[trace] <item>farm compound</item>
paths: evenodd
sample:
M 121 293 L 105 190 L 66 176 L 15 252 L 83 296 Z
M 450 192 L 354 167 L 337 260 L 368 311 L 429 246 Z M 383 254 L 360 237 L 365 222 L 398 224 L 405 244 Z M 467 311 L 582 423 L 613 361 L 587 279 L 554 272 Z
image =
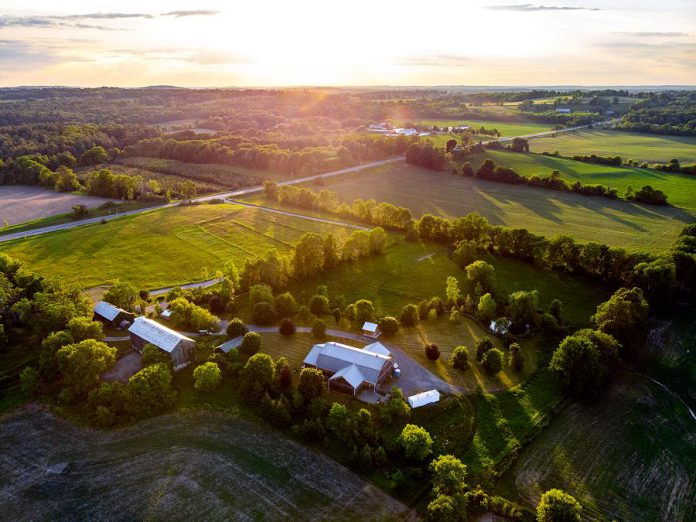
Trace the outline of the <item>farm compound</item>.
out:
M 95 306 L 93 310 L 94 312 L 94 319 L 100 321 L 113 327 L 118 327 L 125 321 L 132 322 L 135 316 L 135 315 L 111 304 L 105 301 L 100 301 Z
M 137 317 L 129 329 L 132 348 L 141 353 L 146 344 L 151 344 L 164 351 L 170 355 L 174 370 L 179 370 L 187 366 L 192 360 L 194 353 L 195 341 L 150 319 L 143 317 Z
M 314 345 L 304 360 L 305 367 L 313 367 L 322 371 L 328 378 L 328 386 L 339 391 L 350 393 L 355 396 L 366 387 L 371 387 L 376 392 L 378 386 L 387 380 L 391 374 L 394 364 L 391 355 L 381 343 L 374 343 L 362 349 L 335 342 L 328 342 Z

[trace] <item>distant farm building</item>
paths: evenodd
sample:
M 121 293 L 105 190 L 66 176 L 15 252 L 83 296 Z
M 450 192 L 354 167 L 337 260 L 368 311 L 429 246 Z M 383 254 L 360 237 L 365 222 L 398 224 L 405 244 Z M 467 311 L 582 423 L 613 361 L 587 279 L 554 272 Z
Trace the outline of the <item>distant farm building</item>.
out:
M 380 337 L 381 333 L 378 329 L 378 324 L 370 322 L 364 322 L 362 329 L 363 335 L 374 338 Z
M 356 395 L 366 388 L 371 388 L 376 392 L 378 386 L 386 381 L 391 374 L 394 364 L 391 354 L 377 353 L 387 349 L 379 343 L 374 343 L 363 349 L 358 348 L 335 342 L 328 342 L 314 345 L 304 360 L 304 366 L 316 368 L 322 371 L 328 378 L 328 384 L 330 388 Z
M 554 110 L 559 113 L 568 114 L 572 112 L 572 110 L 571 108 L 563 107 L 559 107 Z
M 178 370 L 184 368 L 193 360 L 195 345 L 195 341 L 150 319 L 143 317 L 137 317 L 129 329 L 132 348 L 141 353 L 146 344 L 151 344 L 163 351 L 169 354 L 174 370 Z
M 440 398 L 440 393 L 436 390 L 430 390 L 415 395 L 409 396 L 407 400 L 411 408 L 416 408 L 424 406 L 430 404 L 439 402 Z
M 95 306 L 93 310 L 94 314 L 93 319 L 117 328 L 125 321 L 129 322 L 133 321 L 135 315 L 115 306 L 105 301 L 100 301 Z
M 391 124 L 382 122 L 384 123 L 372 123 L 368 125 L 368 129 L 372 132 L 381 134 L 385 134 L 389 132 L 392 128 Z
M 397 135 L 412 136 L 413 136 L 418 134 L 418 130 L 411 128 L 405 129 L 407 128 L 397 128 L 395 129 L 391 132 Z

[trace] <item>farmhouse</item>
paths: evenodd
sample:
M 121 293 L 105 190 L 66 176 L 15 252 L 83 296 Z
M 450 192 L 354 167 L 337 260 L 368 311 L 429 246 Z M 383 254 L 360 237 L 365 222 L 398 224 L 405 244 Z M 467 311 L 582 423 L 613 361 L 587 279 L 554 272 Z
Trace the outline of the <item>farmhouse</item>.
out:
M 193 359 L 195 345 L 195 341 L 150 319 L 143 317 L 137 317 L 129 329 L 132 347 L 137 351 L 142 353 L 143 349 L 146 344 L 151 344 L 169 354 L 175 371 L 187 366 Z
M 371 350 L 358 348 L 335 342 L 328 342 L 314 345 L 304 360 L 304 366 L 320 369 L 328 378 L 328 387 L 350 393 L 355 396 L 366 387 L 372 387 L 376 393 L 377 386 L 383 383 L 390 375 L 394 364 L 391 356 L 376 352 L 382 350 L 377 345 L 386 350 L 384 346 L 379 343 L 373 343 Z
M 105 301 L 100 301 L 95 305 L 93 310 L 94 314 L 93 319 L 114 327 L 120 326 L 123 321 L 132 322 L 135 316 L 133 314 L 115 306 Z

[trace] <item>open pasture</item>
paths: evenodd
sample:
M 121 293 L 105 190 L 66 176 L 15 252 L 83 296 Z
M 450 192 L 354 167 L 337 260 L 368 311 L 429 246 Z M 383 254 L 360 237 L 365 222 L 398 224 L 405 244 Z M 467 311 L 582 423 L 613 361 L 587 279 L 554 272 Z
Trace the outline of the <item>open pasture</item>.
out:
M 629 159 L 651 163 L 665 163 L 674 158 L 678 159 L 682 163 L 689 163 L 696 162 L 696 137 L 643 134 L 610 130 L 584 130 L 576 132 L 560 134 L 554 137 L 546 137 L 534 139 L 530 143 L 530 147 L 533 152 L 552 152 L 556 151 L 565 156 L 584 154 L 593 154 L 601 156 L 620 156 L 625 160 Z
M 557 169 L 568 183 L 579 181 L 583 184 L 600 184 L 617 189 L 621 197 L 629 186 L 636 190 L 646 185 L 662 191 L 668 196 L 668 202 L 672 205 L 690 210 L 696 211 L 696 176 L 657 171 L 649 169 L 626 167 L 615 167 L 575 161 L 538 154 L 526 154 L 497 151 L 488 151 L 469 160 L 476 169 L 486 159 L 491 159 L 497 164 L 511 168 L 521 175 L 529 177 L 533 175 L 547 176 Z
M 129 281 L 144 288 L 152 289 L 211 278 L 230 259 L 240 267 L 248 257 L 264 256 L 271 247 L 285 254 L 304 232 L 348 234 L 350 229 L 228 204 L 182 206 L 140 214 L 110 221 L 104 224 L 95 224 L 2 244 L 0 250 L 27 263 L 29 267 L 39 273 L 62 277 L 64 281 L 90 287 L 118 279 Z
M 411 209 L 416 217 L 426 213 L 454 217 L 477 211 L 493 224 L 527 229 L 534 233 L 552 237 L 563 234 L 571 235 L 581 242 L 595 241 L 611 246 L 657 253 L 668 251 L 685 225 L 696 221 L 696 214 L 679 208 L 655 207 L 574 194 L 473 179 L 400 163 L 338 179 L 326 180 L 327 189 L 337 192 L 342 201 L 351 202 L 358 198 L 385 201 Z
M 57 192 L 40 186 L 10 185 L 1 185 L 0 190 L 0 225 L 13 225 L 33 221 L 52 216 L 71 212 L 72 206 L 82 204 L 90 208 L 97 207 L 108 201 L 115 201 L 109 199 L 66 192 Z

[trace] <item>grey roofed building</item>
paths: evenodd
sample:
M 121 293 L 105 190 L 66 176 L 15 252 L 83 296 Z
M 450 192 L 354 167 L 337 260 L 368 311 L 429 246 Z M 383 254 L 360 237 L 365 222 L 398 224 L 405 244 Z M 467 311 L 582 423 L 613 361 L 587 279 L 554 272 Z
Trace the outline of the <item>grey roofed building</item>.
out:
M 93 310 L 95 319 L 110 323 L 112 326 L 116 326 L 120 323 L 119 319 L 132 321 L 135 315 L 115 306 L 105 301 L 100 301 L 95 305 Z
M 364 347 L 364 351 L 370 352 L 383 355 L 387 357 L 391 357 L 391 353 L 382 343 L 378 342 L 374 342 Z
M 331 376 L 329 380 L 330 384 L 342 378 L 349 385 L 354 395 L 365 382 L 376 389 L 377 385 L 388 377 L 393 365 L 391 357 L 385 355 L 335 342 L 327 342 L 320 344 L 314 345 L 304 360 L 304 365 L 318 368 L 326 374 Z
M 137 351 L 141 352 L 146 344 L 151 344 L 164 351 L 170 355 L 175 370 L 182 368 L 189 364 L 192 359 L 195 346 L 195 341 L 153 320 L 143 317 L 137 317 L 128 330 L 130 334 L 132 347 Z

